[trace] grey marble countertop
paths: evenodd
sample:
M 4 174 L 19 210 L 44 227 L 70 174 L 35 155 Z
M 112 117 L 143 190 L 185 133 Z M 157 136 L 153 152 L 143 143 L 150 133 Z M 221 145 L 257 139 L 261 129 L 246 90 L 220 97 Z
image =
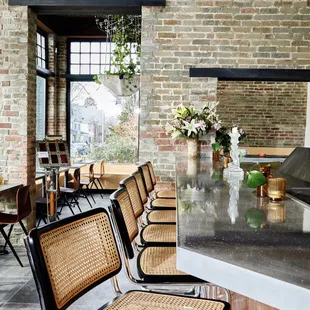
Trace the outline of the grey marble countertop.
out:
M 287 197 L 281 202 L 272 202 L 267 198 L 258 198 L 251 189 L 246 186 L 244 180 L 223 179 L 223 168 L 213 164 L 211 159 L 201 159 L 197 161 L 197 167 L 190 161 L 179 159 L 176 164 L 177 210 L 177 240 L 178 250 L 185 250 L 198 255 L 193 258 L 202 261 L 204 257 L 240 268 L 253 273 L 253 280 L 257 274 L 296 286 L 301 288 L 308 293 L 310 299 L 310 210 L 309 206 Z M 252 228 L 248 225 L 245 216 L 249 209 L 255 209 L 263 211 L 264 219 L 258 229 Z M 256 297 L 263 294 L 247 294 L 247 285 L 242 285 L 239 293 L 283 309 L 277 303 L 273 303 L 268 299 Z M 184 271 L 202 277 L 209 266 L 204 265 L 204 270 L 197 271 L 198 260 L 196 264 L 188 264 Z M 225 276 L 229 278 L 229 274 L 220 274 L 222 269 L 219 269 L 219 284 L 225 287 Z M 203 279 L 217 283 L 206 274 Z M 252 165 L 247 163 L 242 165 L 247 170 Z M 236 291 L 235 287 L 226 287 Z

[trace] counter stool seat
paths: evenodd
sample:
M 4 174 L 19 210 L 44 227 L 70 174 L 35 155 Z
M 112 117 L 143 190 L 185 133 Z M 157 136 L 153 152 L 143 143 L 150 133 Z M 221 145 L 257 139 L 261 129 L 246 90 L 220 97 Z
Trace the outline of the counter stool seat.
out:
M 161 190 L 161 191 L 156 192 L 156 197 L 159 198 L 174 199 L 176 198 L 176 192 L 174 191 Z
M 188 309 L 211 310 L 224 310 L 229 309 L 229 305 L 224 302 L 213 300 L 207 300 L 181 296 L 171 295 L 160 293 L 150 292 L 134 291 L 130 291 L 123 295 L 106 308 L 104 309 L 107 310 L 137 309 L 154 310 L 173 310 Z
M 176 199 L 165 199 L 160 198 L 153 200 L 151 203 L 151 208 L 154 209 L 160 209 L 175 210 L 176 208 Z
M 160 224 L 151 224 L 146 226 L 142 229 L 142 230 L 140 234 L 142 244 L 147 246 L 156 245 L 174 244 L 175 246 L 176 240 L 176 225 L 171 225 L 173 224 L 168 225 Z
M 144 280 L 151 283 L 158 282 L 197 282 L 202 282 L 202 280 L 193 276 L 187 274 L 181 271 L 177 270 L 176 265 L 176 246 L 158 247 L 151 246 L 145 248 L 139 253 L 137 261 L 137 268 L 139 276 Z
M 147 220 L 148 224 L 158 224 L 162 223 L 169 224 L 175 224 L 176 222 L 176 211 L 174 210 L 154 210 L 147 215 Z

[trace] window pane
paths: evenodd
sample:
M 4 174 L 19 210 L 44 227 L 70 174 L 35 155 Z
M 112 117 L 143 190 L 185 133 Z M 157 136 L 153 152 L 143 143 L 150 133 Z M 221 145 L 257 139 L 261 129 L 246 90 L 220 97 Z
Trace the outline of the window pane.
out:
M 46 114 L 46 79 L 39 76 L 37 76 L 36 81 L 37 82 L 36 89 L 36 138 L 37 140 L 41 140 L 45 138 Z
M 90 63 L 90 55 L 88 54 L 81 54 L 81 62 L 82 64 L 86 64 Z
M 108 48 L 108 43 L 106 42 L 101 42 L 101 53 L 105 53 L 108 52 L 107 46 Z
M 91 45 L 91 52 L 94 53 L 94 52 L 96 53 L 100 53 L 100 43 L 98 42 L 92 42 Z
M 41 43 L 41 37 L 39 33 L 37 33 L 37 44 L 40 45 Z
M 90 42 L 81 42 L 81 52 L 90 52 Z
M 41 57 L 40 58 L 42 57 L 41 47 L 39 46 L 37 46 L 37 57 Z
M 43 59 L 42 61 L 42 67 L 45 68 L 46 68 L 46 63 Z
M 71 54 L 71 63 L 74 64 L 79 64 L 80 62 L 80 54 Z
M 90 74 L 89 65 L 81 65 L 81 72 L 79 73 L 84 74 Z
M 45 48 L 45 37 L 43 36 L 41 36 L 41 46 Z
M 70 73 L 73 74 L 79 74 L 80 72 L 79 71 L 79 67 L 81 66 L 77 65 L 71 65 L 70 68 Z
M 99 74 L 100 72 L 100 66 L 98 65 L 91 65 L 91 74 Z
M 101 63 L 104 64 L 110 64 L 111 57 L 110 54 L 102 54 L 101 57 Z
M 42 57 L 45 61 L 46 59 L 46 52 L 45 48 L 42 48 Z
M 79 54 L 80 50 L 80 42 L 71 42 L 71 52 L 78 52 Z
M 91 63 L 94 64 L 99 64 L 100 62 L 100 54 L 91 54 Z

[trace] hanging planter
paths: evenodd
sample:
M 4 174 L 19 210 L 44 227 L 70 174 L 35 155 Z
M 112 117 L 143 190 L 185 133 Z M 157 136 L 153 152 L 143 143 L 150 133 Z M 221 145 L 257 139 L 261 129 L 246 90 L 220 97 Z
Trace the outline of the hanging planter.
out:
M 115 96 L 130 96 L 139 90 L 140 84 L 140 56 L 141 34 L 141 16 L 136 16 L 128 15 L 126 16 L 117 15 L 106 17 L 102 23 L 96 17 L 96 22 L 99 29 L 104 31 L 107 35 L 107 40 L 114 45 L 112 53 L 111 69 L 103 74 L 94 77 L 94 80 L 98 83 L 105 85 Z
M 121 77 L 117 75 L 112 75 L 104 74 L 99 77 L 99 82 L 103 85 L 108 88 L 113 95 L 117 97 L 125 97 L 130 96 L 137 92 L 139 90 L 140 86 L 140 76 L 136 75 L 134 76 L 129 79 L 126 77 L 119 78 Z

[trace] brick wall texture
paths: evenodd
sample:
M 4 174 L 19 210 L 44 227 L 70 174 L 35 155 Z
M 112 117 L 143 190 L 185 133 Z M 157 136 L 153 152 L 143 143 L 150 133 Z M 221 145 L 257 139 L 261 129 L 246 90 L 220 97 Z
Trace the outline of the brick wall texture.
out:
M 189 78 L 189 70 L 191 66 L 204 67 L 265 68 L 293 68 L 306 69 L 310 63 L 310 7 L 307 7 L 307 1 L 253 0 L 234 1 L 214 0 L 199 0 L 195 1 L 173 0 L 167 0 L 167 7 L 142 7 L 141 97 L 141 117 L 140 160 L 152 160 L 162 186 L 167 186 L 174 181 L 174 156 L 176 152 L 184 151 L 184 142 L 172 141 L 165 133 L 164 126 L 171 117 L 170 109 L 181 103 L 186 104 L 190 103 L 199 106 L 203 105 L 207 101 L 218 101 L 217 89 L 217 78 Z M 291 142 L 301 145 L 301 135 Z M 297 124 L 304 127 L 304 121 Z
M 304 142 L 306 122 L 307 94 L 307 83 L 281 82 L 262 82 L 218 81 L 217 96 L 219 102 L 218 111 L 224 126 L 231 127 L 236 123 L 243 128 L 247 134 L 247 138 L 241 143 L 243 146 L 290 147 L 303 146 Z

